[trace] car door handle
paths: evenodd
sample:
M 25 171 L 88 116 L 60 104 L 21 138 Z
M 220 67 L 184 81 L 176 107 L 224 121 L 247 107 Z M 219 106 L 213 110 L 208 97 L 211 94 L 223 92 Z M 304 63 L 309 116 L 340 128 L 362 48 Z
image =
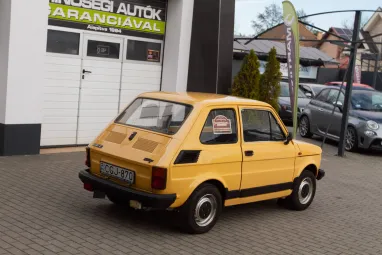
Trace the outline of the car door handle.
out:
M 324 111 L 324 109 L 323 108 L 319 108 L 319 111 Z
M 244 154 L 246 155 L 244 156 L 248 156 L 249 157 L 254 155 L 254 152 L 251 150 L 247 151 L 246 150 Z
M 87 73 L 91 73 L 93 72 L 83 69 L 83 74 Z

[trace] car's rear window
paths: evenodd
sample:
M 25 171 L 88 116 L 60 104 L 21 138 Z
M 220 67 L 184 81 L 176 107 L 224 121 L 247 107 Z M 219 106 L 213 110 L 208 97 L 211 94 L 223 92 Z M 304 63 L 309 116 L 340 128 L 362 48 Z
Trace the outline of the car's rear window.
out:
M 178 103 L 147 98 L 137 98 L 131 105 L 124 110 L 116 120 L 116 123 L 128 125 L 161 133 L 172 135 L 178 131 L 192 110 L 192 106 Z

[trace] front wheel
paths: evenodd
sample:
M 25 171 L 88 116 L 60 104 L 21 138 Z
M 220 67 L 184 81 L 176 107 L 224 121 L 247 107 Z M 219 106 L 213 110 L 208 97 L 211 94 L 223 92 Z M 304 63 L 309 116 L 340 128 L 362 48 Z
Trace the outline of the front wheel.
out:
M 304 210 L 309 207 L 313 200 L 315 195 L 316 189 L 316 180 L 315 176 L 312 172 L 308 170 L 304 170 L 298 178 L 294 184 L 293 190 L 291 195 L 287 197 L 285 202 L 287 207 L 291 209 L 299 211 Z
M 198 187 L 189 198 L 185 204 L 180 210 L 180 214 L 182 227 L 186 232 L 193 234 L 200 234 L 205 233 L 212 229 L 216 223 L 221 213 L 223 204 L 222 197 L 217 187 L 211 184 L 206 183 Z
M 358 139 L 356 130 L 352 127 L 348 127 L 347 130 L 345 138 L 345 149 L 348 151 L 353 152 L 357 150 L 358 146 Z

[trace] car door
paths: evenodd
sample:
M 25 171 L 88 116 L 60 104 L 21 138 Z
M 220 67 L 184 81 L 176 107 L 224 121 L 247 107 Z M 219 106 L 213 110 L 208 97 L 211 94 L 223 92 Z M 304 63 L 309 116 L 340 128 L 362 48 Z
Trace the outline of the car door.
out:
M 329 131 L 328 132 L 329 134 L 338 138 L 340 135 L 342 116 L 342 114 L 341 109 L 335 104 L 338 102 L 343 105 L 344 103 L 344 99 L 345 97 L 343 92 L 341 92 L 337 89 L 331 89 L 328 95 L 327 102 L 328 105 L 330 105 L 330 112 L 327 117 L 327 125 L 330 123 Z M 332 115 L 333 109 L 334 107 L 334 112 Z M 338 93 L 340 93 L 339 98 Z M 338 100 L 337 102 L 337 96 Z
M 311 130 L 316 133 L 316 130 L 324 130 L 325 128 L 325 123 L 327 122 L 326 118 L 325 120 L 324 107 L 326 103 L 327 97 L 329 93 L 330 89 L 329 88 L 321 91 L 315 98 L 310 101 L 309 106 L 309 110 L 311 111 L 310 118 Z
M 295 148 L 292 142 L 287 145 L 283 144 L 286 139 L 286 131 L 281 127 L 279 118 L 277 118 L 275 113 L 269 108 L 247 107 L 239 107 L 242 127 L 242 152 L 243 156 L 241 190 L 241 197 L 246 197 L 265 194 L 282 191 L 286 191 L 292 187 L 295 158 Z

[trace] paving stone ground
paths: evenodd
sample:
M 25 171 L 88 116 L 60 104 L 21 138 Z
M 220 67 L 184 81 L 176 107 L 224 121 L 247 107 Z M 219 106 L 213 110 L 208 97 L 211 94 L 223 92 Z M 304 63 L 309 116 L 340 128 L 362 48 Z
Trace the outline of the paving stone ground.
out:
M 194 236 L 181 233 L 172 224 L 173 215 L 169 213 L 148 213 L 134 212 L 114 206 L 110 201 L 93 199 L 91 193 L 84 190 L 78 176 L 78 171 L 84 168 L 84 156 L 82 152 L 32 156 L 0 157 L 0 254 L 127 254 L 368 254 L 382 254 L 382 154 L 365 152 L 357 153 L 348 153 L 346 158 L 335 157 L 336 143 L 325 144 L 322 168 L 326 170 L 327 176 L 319 182 L 316 197 L 309 210 L 299 212 L 289 211 L 277 206 L 275 200 L 226 208 L 216 226 L 207 234 Z M 320 144 L 320 140 L 306 140 L 312 143 Z

